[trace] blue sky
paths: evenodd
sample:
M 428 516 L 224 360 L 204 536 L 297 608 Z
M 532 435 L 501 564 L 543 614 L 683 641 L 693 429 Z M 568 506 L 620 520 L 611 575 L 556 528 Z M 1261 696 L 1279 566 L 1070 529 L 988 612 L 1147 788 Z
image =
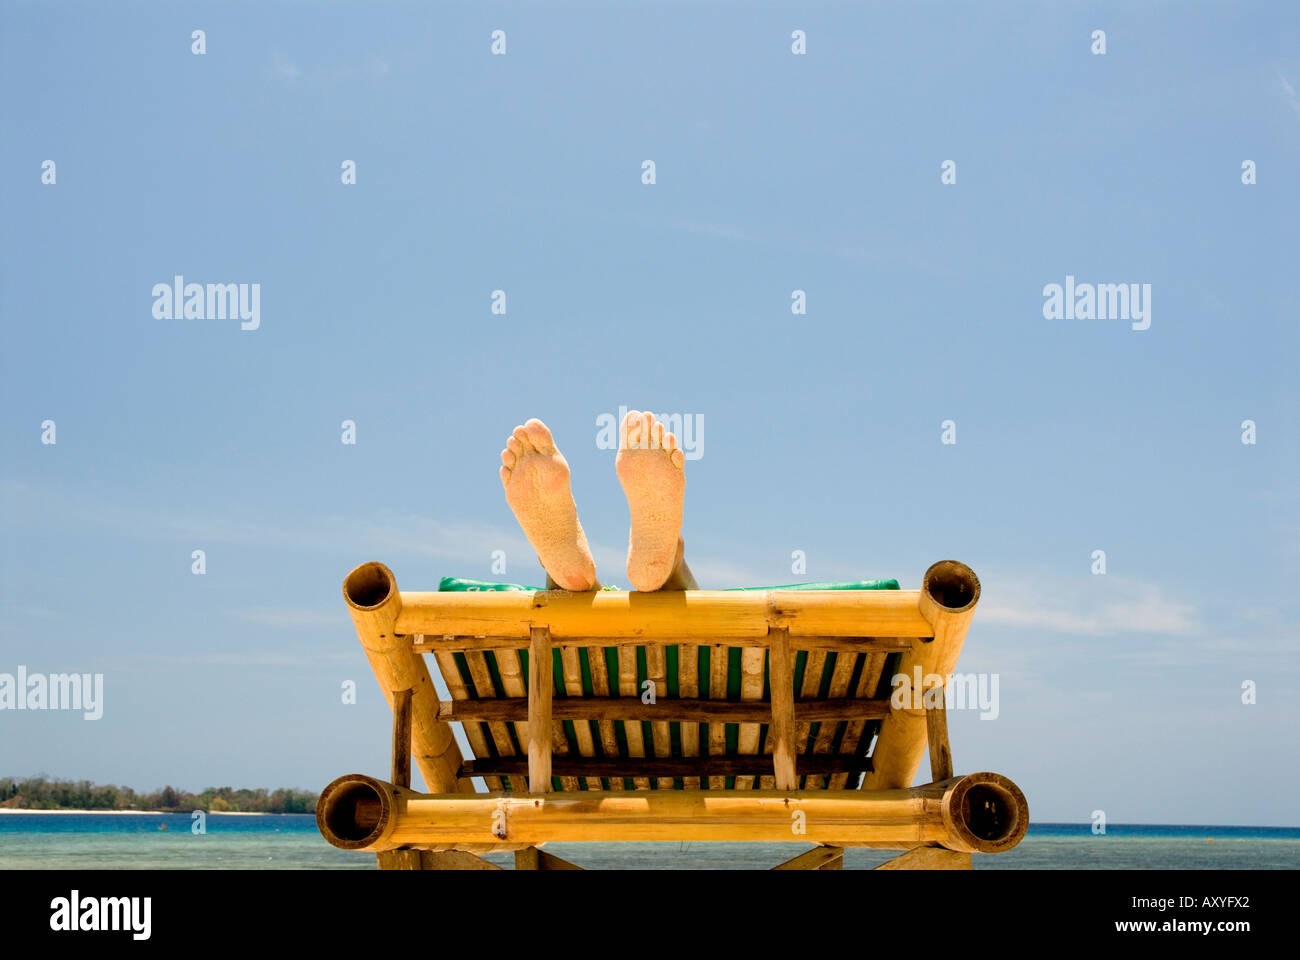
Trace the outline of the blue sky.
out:
M 956 768 L 1004 772 L 1024 788 L 1036 819 L 1243 824 L 1297 824 L 1294 730 L 1300 723 L 1296 268 L 1300 143 L 1300 13 L 1277 5 L 840 6 L 376 4 L 101 5 L 6 3 L 0 13 L 0 530 L 0 670 L 103 672 L 106 707 L 99 722 L 60 713 L 0 713 L 0 775 L 41 773 L 137 786 L 321 786 L 342 772 L 387 770 L 388 717 L 338 593 L 343 575 L 365 559 L 388 562 L 404 589 L 432 588 L 442 574 L 489 578 L 491 551 L 506 550 L 511 581 L 542 576 L 501 495 L 497 456 L 510 429 L 531 415 L 547 421 L 574 469 L 575 494 L 605 582 L 622 583 L 627 518 L 610 451 L 596 447 L 596 417 L 624 405 L 703 418 L 703 458 L 689 463 L 684 536 L 703 586 L 791 582 L 791 551 L 807 552 L 807 579 L 893 576 L 912 589 L 933 560 L 960 558 L 981 574 L 984 595 L 958 669 L 1000 674 L 1000 718 L 953 712 Z M 261 284 L 261 329 L 241 332 L 237 320 L 155 320 L 151 288 L 179 273 L 194 282 Z M 1152 323 L 1043 319 L 1043 286 L 1078 281 L 1152 284 Z M 507 55 L 489 53 L 491 30 L 507 31 Z M 192 550 L 206 550 L 207 575 L 191 575 Z M 339 703 L 345 679 L 358 682 L 359 703 Z M 807 31 L 807 55 L 791 54 L 792 30 Z M 489 312 L 494 289 L 507 291 L 506 316 Z M 191 54 L 191 30 L 206 30 L 206 55 Z M 1106 30 L 1107 54 L 1090 53 L 1092 30 Z M 794 289 L 807 291 L 807 315 L 790 313 Z M 342 420 L 357 422 L 357 444 L 340 443 Z M 57 445 L 41 444 L 43 420 L 57 422 Z M 1107 575 L 1090 573 L 1095 549 L 1107 551 Z M 1242 420 L 1257 422 L 1258 443 L 1241 443 Z M 57 162 L 57 184 L 41 184 L 42 161 Z M 340 183 L 342 161 L 356 161 L 357 184 Z M 939 442 L 945 419 L 957 423 L 957 444 Z M 1241 704 L 1244 680 L 1257 683 L 1257 704 Z M 956 162 L 957 183 L 939 182 L 944 160 Z M 641 183 L 643 160 L 655 160 L 657 183 Z

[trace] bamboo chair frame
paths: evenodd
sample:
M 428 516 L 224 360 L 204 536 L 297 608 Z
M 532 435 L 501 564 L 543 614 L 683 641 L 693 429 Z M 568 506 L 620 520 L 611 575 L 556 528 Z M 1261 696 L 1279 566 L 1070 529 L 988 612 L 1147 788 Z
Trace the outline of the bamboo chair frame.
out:
M 342 588 L 360 640 L 394 715 L 390 780 L 351 773 L 332 781 L 319 796 L 316 821 L 327 841 L 342 849 L 375 852 L 384 869 L 498 869 L 479 854 L 514 850 L 517 869 L 577 869 L 539 848 L 551 841 L 785 841 L 817 844 L 777 869 L 839 869 L 845 846 L 865 846 L 906 851 L 879 869 L 969 868 L 972 852 L 997 853 L 1017 845 L 1028 826 L 1028 804 L 1016 784 L 994 772 L 954 776 L 942 691 L 896 707 L 887 692 L 897 674 L 947 684 L 979 599 L 980 581 L 965 564 L 944 560 L 929 567 L 918 591 L 466 592 L 402 592 L 384 564 L 366 563 L 350 572 Z M 436 693 L 423 654 L 434 655 L 452 698 L 443 702 Z M 740 690 L 726 690 L 725 661 L 740 660 Z M 460 722 L 475 756 L 464 758 L 449 725 Z M 933 782 L 912 785 L 928 746 Z M 428 792 L 411 789 L 412 756 Z M 668 664 L 677 663 L 676 696 L 669 696 Z M 474 777 L 483 777 L 489 792 L 476 792 Z

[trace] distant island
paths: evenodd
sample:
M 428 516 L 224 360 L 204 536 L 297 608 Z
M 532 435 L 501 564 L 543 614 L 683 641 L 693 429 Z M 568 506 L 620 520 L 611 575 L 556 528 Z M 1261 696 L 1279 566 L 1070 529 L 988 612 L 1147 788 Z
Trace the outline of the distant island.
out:
M 223 787 L 210 787 L 197 794 L 167 786 L 153 792 L 137 793 L 130 787 L 94 784 L 88 780 L 74 781 L 51 780 L 41 777 L 21 779 L 0 778 L 0 809 L 19 810 L 68 810 L 182 813 L 198 810 L 214 813 L 308 814 L 314 812 L 318 794 L 286 788 L 272 790 Z

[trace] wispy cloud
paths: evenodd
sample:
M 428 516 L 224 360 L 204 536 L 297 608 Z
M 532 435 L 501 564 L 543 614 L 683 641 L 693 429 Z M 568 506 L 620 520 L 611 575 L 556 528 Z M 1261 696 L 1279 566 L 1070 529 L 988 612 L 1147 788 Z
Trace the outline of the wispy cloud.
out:
M 693 234 L 715 238 L 742 241 L 753 239 L 749 232 L 744 228 L 737 225 L 704 221 L 679 219 L 674 221 L 672 225 L 676 229 Z
M 981 622 L 1033 628 L 1074 635 L 1103 636 L 1126 633 L 1144 633 L 1187 636 L 1201 630 L 1194 604 L 1171 598 L 1160 586 L 1110 575 L 1096 578 L 1080 576 L 1080 584 L 1026 580 L 995 581 L 983 578 L 985 590 L 977 616 Z
M 1300 98 L 1294 85 L 1278 69 L 1277 74 L 1280 83 L 1284 98 L 1299 120 L 1300 118 Z
M 271 75 L 286 85 L 313 89 L 319 91 L 330 89 L 339 85 L 365 79 L 375 79 L 385 77 L 392 73 L 392 67 L 389 61 L 382 57 L 373 57 L 362 62 L 316 66 L 305 69 L 294 60 L 277 49 L 272 55 L 270 70 Z
M 279 628 L 292 627 L 312 628 L 337 626 L 340 622 L 339 610 L 319 610 L 287 608 L 258 607 L 232 611 L 231 616 L 240 621 Z
M 301 77 L 302 72 L 298 65 L 277 51 L 274 55 L 272 70 L 275 75 L 283 80 L 294 81 Z

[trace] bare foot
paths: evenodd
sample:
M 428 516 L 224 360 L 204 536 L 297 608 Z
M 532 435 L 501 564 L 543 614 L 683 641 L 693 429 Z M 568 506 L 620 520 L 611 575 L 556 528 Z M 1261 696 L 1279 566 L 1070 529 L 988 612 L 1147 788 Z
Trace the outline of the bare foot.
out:
M 676 438 L 650 413 L 630 411 L 620 427 L 620 444 L 616 459 L 616 470 L 629 504 L 631 524 L 627 568 L 628 579 L 638 591 L 653 591 L 663 586 L 677 562 L 680 545 L 685 480 L 683 452 L 678 448 Z
M 569 466 L 556 447 L 549 429 L 535 417 L 515 429 L 501 455 L 503 465 L 500 471 L 507 502 L 546 571 L 562 589 L 574 591 L 591 590 L 596 582 L 594 562 L 571 494 Z

